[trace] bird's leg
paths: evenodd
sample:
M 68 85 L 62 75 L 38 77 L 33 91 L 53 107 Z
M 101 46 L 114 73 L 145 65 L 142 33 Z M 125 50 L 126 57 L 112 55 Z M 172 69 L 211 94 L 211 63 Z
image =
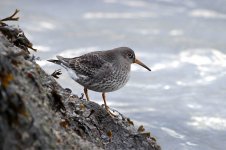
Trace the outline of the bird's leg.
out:
M 108 107 L 106 103 L 106 99 L 104 91 L 102 94 L 102 97 L 104 101 L 105 108 L 107 111 Z
M 87 101 L 89 101 L 88 91 L 87 88 L 84 87 L 84 93 L 86 97 Z
M 110 111 L 108 106 L 107 105 L 106 101 L 105 92 L 102 93 L 102 98 L 103 98 L 106 111 L 112 116 L 114 117 L 117 116 Z

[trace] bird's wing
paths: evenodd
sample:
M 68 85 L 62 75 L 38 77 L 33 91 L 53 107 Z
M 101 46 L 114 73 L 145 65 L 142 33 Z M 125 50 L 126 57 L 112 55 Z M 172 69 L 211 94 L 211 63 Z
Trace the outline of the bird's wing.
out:
M 70 60 L 69 63 L 69 67 L 76 72 L 76 74 L 83 76 L 89 77 L 93 77 L 98 75 L 99 74 L 103 72 L 103 70 L 107 71 L 111 69 L 111 63 L 108 62 L 101 58 L 100 55 L 96 54 L 87 54 L 79 57 L 76 57 Z

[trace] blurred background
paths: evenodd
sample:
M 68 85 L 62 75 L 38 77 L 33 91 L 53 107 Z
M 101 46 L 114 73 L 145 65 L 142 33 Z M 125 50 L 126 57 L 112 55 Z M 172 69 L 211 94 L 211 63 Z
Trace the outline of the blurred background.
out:
M 17 24 L 24 30 L 26 35 L 38 50 L 34 55 L 40 57 L 39 63 L 46 72 L 50 74 L 55 70 L 62 67 L 46 62 L 47 59 L 53 58 L 57 55 L 61 55 L 67 57 L 74 57 L 91 51 L 100 50 L 106 50 L 121 46 L 127 46 L 133 49 L 136 53 L 137 57 L 151 68 L 153 72 L 148 72 L 142 67 L 135 65 L 132 66 L 131 78 L 126 86 L 118 91 L 107 94 L 107 102 L 110 107 L 117 110 L 130 118 L 135 122 L 137 126 L 144 125 L 146 130 L 156 137 L 163 150 L 223 150 L 226 146 L 226 59 L 226 0 L 163 0 L 78 0 L 56 1 L 46 0 L 32 1 L 22 0 L 18 1 L 14 0 L 1 0 L 0 5 L 0 19 L 12 14 L 17 7 L 20 11 L 20 21 L 12 24 Z M 63 87 L 72 89 L 74 93 L 80 96 L 83 91 L 82 87 L 71 79 L 63 68 L 63 73 L 58 80 Z M 90 99 L 100 104 L 103 104 L 101 94 L 90 91 Z

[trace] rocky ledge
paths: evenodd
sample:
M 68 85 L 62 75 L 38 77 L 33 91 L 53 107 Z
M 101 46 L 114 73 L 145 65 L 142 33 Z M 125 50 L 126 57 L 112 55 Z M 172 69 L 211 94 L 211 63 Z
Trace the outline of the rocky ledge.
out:
M 136 128 L 131 120 L 119 113 L 117 117 L 111 117 L 103 107 L 93 102 L 84 100 L 83 97 L 79 97 L 73 94 L 70 89 L 63 89 L 56 81 L 53 77 L 58 77 L 59 72 L 49 75 L 43 71 L 35 61 L 35 56 L 29 55 L 29 49 L 33 49 L 30 41 L 26 38 L 21 29 L 9 26 L 3 22 L 15 19 L 16 12 L 11 16 L 0 20 L 0 123 L 0 149 L 6 150 L 29 149 L 85 149 L 89 150 L 98 149 L 139 149 L 160 150 L 161 148 L 156 142 L 155 138 L 150 135 L 150 132 L 145 132 L 143 126 Z

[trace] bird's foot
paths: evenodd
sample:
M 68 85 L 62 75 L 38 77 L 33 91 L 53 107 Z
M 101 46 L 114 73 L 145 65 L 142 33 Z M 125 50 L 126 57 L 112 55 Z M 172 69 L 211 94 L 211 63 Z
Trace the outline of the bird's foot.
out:
M 112 117 L 117 117 L 117 115 L 116 115 L 109 110 L 107 110 L 107 113 Z
M 112 112 L 111 111 L 109 107 L 105 108 L 108 114 L 112 117 L 117 117 L 119 115 L 117 115 Z

